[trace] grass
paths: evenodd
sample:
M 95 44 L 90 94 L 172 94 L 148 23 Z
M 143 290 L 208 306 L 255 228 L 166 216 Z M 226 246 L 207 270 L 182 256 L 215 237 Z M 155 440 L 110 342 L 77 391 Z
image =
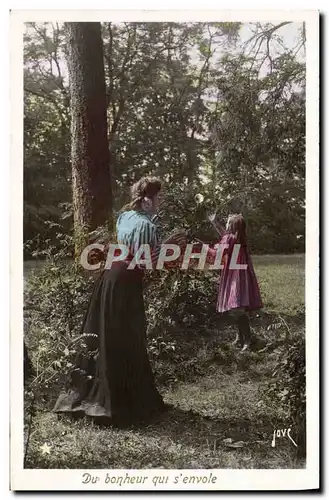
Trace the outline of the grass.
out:
M 165 394 L 165 399 L 179 405 L 159 421 L 141 429 L 137 428 L 122 430 L 100 428 L 88 421 L 72 422 L 65 418 L 59 419 L 50 412 L 41 412 L 36 415 L 36 422 L 30 444 L 28 467 L 38 468 L 141 469 L 162 468 L 166 469 L 249 468 L 293 468 L 299 465 L 291 450 L 291 444 L 287 441 L 282 441 L 276 449 L 272 450 L 270 446 L 272 436 L 268 426 L 259 424 L 259 419 L 249 421 L 245 414 L 232 420 L 232 403 L 223 413 L 222 420 L 219 412 L 215 419 L 212 408 L 207 409 L 206 402 L 212 402 L 218 406 L 218 393 L 204 392 L 204 405 L 200 407 L 203 412 L 202 417 L 198 412 L 197 404 L 193 411 L 183 410 L 185 397 L 191 398 L 188 406 L 193 406 L 200 397 L 197 386 L 189 386 L 186 390 L 182 389 Z M 234 441 L 243 441 L 243 448 L 228 448 L 224 440 L 231 437 Z M 50 447 L 50 454 L 42 454 L 41 447 L 46 442 Z
M 287 440 L 279 441 L 275 449 L 271 448 L 273 428 L 281 428 L 285 427 L 279 410 L 262 403 L 259 390 L 261 385 L 260 381 L 247 380 L 243 374 L 238 372 L 230 376 L 219 367 L 215 367 L 209 375 L 193 383 L 181 383 L 162 392 L 166 402 L 174 405 L 173 409 L 147 427 L 121 430 L 109 428 L 104 429 L 87 420 L 73 422 L 64 417 L 59 419 L 50 412 L 41 411 L 37 413 L 31 438 L 27 467 L 39 468 L 140 469 L 163 468 L 167 469 L 248 468 L 295 468 L 303 466 L 302 462 L 298 461 L 291 443 Z M 242 447 L 237 449 L 229 448 L 225 442 L 229 437 L 235 442 L 242 442 Z M 42 454 L 41 447 L 46 442 L 50 447 L 50 454 Z
M 304 311 L 305 277 L 305 255 L 294 254 L 286 256 L 280 255 L 271 256 L 265 255 L 261 256 L 257 256 L 253 259 L 263 298 L 267 312 L 271 312 L 283 314 L 290 316 L 300 315 Z
M 209 337 L 196 337 L 193 344 L 185 347 L 183 338 L 177 356 L 185 354 L 186 358 L 166 360 L 166 367 L 173 375 L 173 383 L 159 386 L 166 402 L 172 405 L 171 410 L 146 427 L 134 427 L 126 429 L 102 428 L 87 420 L 73 422 L 65 417 L 59 418 L 51 412 L 53 394 L 48 402 L 37 401 L 36 413 L 33 418 L 26 464 L 27 468 L 142 469 L 156 468 L 175 469 L 184 468 L 188 469 L 227 468 L 247 469 L 258 468 L 302 468 L 306 464 L 297 458 L 295 448 L 288 439 L 278 439 L 275 449 L 270 446 L 274 429 L 289 427 L 291 423 L 286 421 L 284 410 L 264 397 L 266 384 L 271 379 L 275 357 L 274 349 L 261 352 L 239 353 L 227 341 L 233 339 L 234 331 L 229 325 L 223 325 Z M 254 261 L 256 273 L 260 281 L 266 314 L 252 321 L 252 328 L 269 343 L 274 344 L 288 334 L 303 335 L 303 326 L 300 315 L 304 308 L 304 256 L 255 256 Z M 154 364 L 157 377 L 160 381 L 164 364 L 159 361 Z M 50 446 L 49 453 L 43 453 L 41 447 L 46 443 Z M 274 330 L 267 330 L 268 323 L 279 323 Z M 239 448 L 231 447 L 232 443 L 241 443 Z M 286 318 L 283 322 L 279 317 Z

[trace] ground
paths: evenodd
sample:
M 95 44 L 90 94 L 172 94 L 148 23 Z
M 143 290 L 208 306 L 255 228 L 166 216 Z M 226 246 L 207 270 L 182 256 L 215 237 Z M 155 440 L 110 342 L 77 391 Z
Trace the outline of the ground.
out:
M 172 406 L 165 415 L 147 426 L 124 429 L 101 428 L 90 422 L 81 420 L 73 422 L 65 417 L 59 418 L 52 413 L 48 402 L 38 402 L 37 409 L 32 421 L 26 464 L 27 468 L 74 468 L 137 469 L 162 468 L 167 469 L 232 468 L 300 468 L 306 465 L 298 458 L 294 444 L 286 437 L 277 439 L 275 447 L 271 446 L 274 430 L 290 427 L 281 408 L 274 405 L 264 397 L 264 388 L 272 376 L 273 368 L 273 347 L 279 335 L 275 328 L 264 335 L 273 319 L 289 334 L 293 330 L 304 334 L 304 323 L 302 314 L 304 307 L 304 255 L 268 256 L 255 257 L 254 262 L 265 305 L 265 312 L 252 322 L 253 331 L 267 340 L 258 351 L 242 354 L 231 346 L 228 340 L 234 337 L 234 331 L 227 325 L 223 325 L 207 339 L 195 344 L 194 363 L 198 370 L 191 370 L 191 376 L 160 388 L 166 402 Z

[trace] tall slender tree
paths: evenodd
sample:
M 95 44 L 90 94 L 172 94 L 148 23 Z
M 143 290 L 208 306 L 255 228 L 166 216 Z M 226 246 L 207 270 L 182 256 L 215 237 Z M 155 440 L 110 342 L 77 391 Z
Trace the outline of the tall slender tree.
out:
M 86 241 L 86 234 L 109 221 L 111 225 L 112 205 L 112 199 L 111 178 L 109 160 L 109 148 L 107 132 L 107 108 L 103 53 L 103 46 L 100 23 L 85 23 L 66 23 L 67 57 L 69 76 L 71 116 L 71 151 L 73 195 L 74 226 L 76 235 L 82 235 L 78 245 Z

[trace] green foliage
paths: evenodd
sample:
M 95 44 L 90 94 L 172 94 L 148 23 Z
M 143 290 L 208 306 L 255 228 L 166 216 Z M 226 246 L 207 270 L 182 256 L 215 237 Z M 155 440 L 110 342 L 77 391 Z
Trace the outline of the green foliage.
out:
M 57 383 L 61 375 L 65 375 L 72 365 L 71 362 L 75 354 L 75 340 L 80 332 L 82 318 L 88 302 L 91 291 L 93 279 L 84 272 L 77 261 L 72 260 L 74 242 L 72 237 L 57 232 L 57 239 L 61 245 L 60 249 L 46 241 L 46 249 L 34 252 L 34 256 L 45 259 L 45 263 L 43 267 L 31 273 L 26 283 L 24 291 L 24 329 L 32 360 L 36 373 L 32 385 L 35 390 L 39 388 L 46 389 L 52 385 Z M 60 229 L 57 224 L 56 230 Z
M 146 291 L 146 298 L 149 305 L 147 310 L 149 323 L 149 334 L 152 338 L 153 332 L 175 331 L 175 328 L 182 328 L 195 331 L 201 327 L 205 329 L 210 328 L 216 320 L 215 306 L 216 298 L 216 281 L 214 281 L 212 274 L 206 275 L 202 272 L 185 272 L 172 270 L 174 271 L 166 271 L 150 284 Z
M 200 229 L 205 219 L 198 213 L 192 195 L 200 192 L 207 198 L 209 206 L 219 208 L 224 218 L 228 214 L 230 199 L 238 199 L 248 218 L 250 244 L 256 253 L 304 251 L 305 111 L 305 64 L 296 52 L 281 47 L 276 53 L 264 54 L 265 42 L 257 53 L 258 42 L 269 40 L 270 45 L 279 39 L 280 27 L 257 24 L 255 34 L 256 48 L 247 51 L 239 37 L 241 23 L 104 23 L 102 27 L 104 47 L 113 192 L 116 211 L 126 202 L 131 183 L 142 175 L 151 174 L 160 176 L 167 183 L 168 213 L 168 224 Z M 44 223 L 50 219 L 57 224 L 71 201 L 71 175 L 69 163 L 69 117 L 64 37 L 62 25 L 27 23 L 24 50 L 25 125 L 24 130 L 24 238 L 56 241 L 56 231 Z M 71 214 L 65 218 L 66 232 L 71 229 L 73 219 Z M 211 239 L 211 229 L 204 227 L 201 232 Z M 271 63 L 265 71 L 264 59 Z
M 293 430 L 297 440 L 297 453 L 301 456 L 306 456 L 306 376 L 305 353 L 305 331 L 298 330 L 294 335 L 288 330 L 289 336 L 286 337 L 284 343 L 280 344 L 273 352 L 276 361 L 273 368 L 272 377 L 265 390 L 266 398 L 276 404 L 280 407 L 285 417 L 286 422 Z M 275 328 L 275 323 L 271 328 Z
M 196 180 L 190 184 L 174 185 L 169 189 L 165 188 L 162 202 L 159 213 L 160 219 L 159 227 L 162 232 L 163 236 L 178 228 L 183 229 L 193 236 L 206 242 L 213 243 L 218 242 L 218 234 L 209 221 L 208 216 L 216 210 L 222 211 L 222 215 L 227 213 L 230 201 L 228 196 L 225 201 L 218 190 L 211 185 L 202 186 L 201 183 Z M 197 200 L 197 196 L 201 194 L 204 200 L 200 203 Z
M 34 388 L 46 389 L 59 381 L 60 377 L 65 377 L 72 365 L 76 351 L 76 340 L 80 337 L 82 320 L 88 303 L 96 273 L 89 272 L 83 268 L 79 258 L 73 259 L 76 242 L 73 236 L 62 234 L 63 226 L 49 222 L 57 231 L 56 235 L 57 245 L 51 245 L 50 241 L 44 242 L 46 248 L 33 252 L 33 256 L 44 260 L 43 267 L 32 272 L 26 282 L 24 292 L 24 316 L 25 332 L 34 367 L 36 367 L 36 376 L 32 384 Z M 100 227 L 88 235 L 89 241 L 100 243 L 108 242 L 111 238 L 107 227 Z M 97 262 L 104 259 L 104 255 L 96 256 Z M 34 241 L 26 243 L 33 247 Z
M 57 383 L 60 375 L 64 376 L 72 365 L 71 361 L 75 354 L 75 341 L 78 335 L 83 315 L 86 308 L 92 284 L 91 280 L 87 279 L 70 264 L 57 266 L 54 262 L 49 261 L 42 271 L 31 277 L 27 284 L 25 292 L 25 313 L 26 335 L 32 355 L 32 361 L 37 370 L 35 382 L 40 386 L 48 388 L 50 382 Z

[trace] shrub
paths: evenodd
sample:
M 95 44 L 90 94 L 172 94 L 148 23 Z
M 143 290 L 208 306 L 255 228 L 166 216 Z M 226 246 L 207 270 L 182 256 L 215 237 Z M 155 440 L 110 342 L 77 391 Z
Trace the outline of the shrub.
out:
M 304 330 L 299 329 L 286 338 L 284 343 L 280 343 L 279 347 L 273 353 L 276 360 L 272 374 L 272 379 L 267 385 L 265 390 L 267 399 L 269 399 L 281 408 L 284 416 L 284 420 L 293 428 L 296 436 L 298 448 L 296 453 L 301 457 L 305 457 L 306 453 L 306 384 L 305 357 L 305 334 Z
M 25 285 L 24 294 L 24 332 L 35 373 L 31 386 L 34 390 L 41 389 L 48 389 L 50 385 L 55 384 L 61 375 L 65 376 L 72 364 L 72 359 L 75 354 L 75 338 L 80 332 L 81 323 L 89 298 L 93 283 L 93 276 L 88 275 L 79 264 L 72 260 L 74 242 L 71 236 L 58 233 L 60 248 L 49 244 L 46 250 L 34 251 L 34 257 L 44 259 L 44 267 L 31 273 Z
M 48 260 L 42 271 L 31 276 L 26 285 L 24 307 L 25 333 L 36 374 L 33 385 L 37 384 L 48 388 L 50 381 L 56 382 L 61 374 L 65 375 L 71 364 L 71 359 L 75 354 L 75 339 L 79 334 L 83 316 L 91 291 L 93 278 L 84 276 L 74 264 L 61 263 Z
M 169 336 L 171 331 L 176 331 L 178 327 L 187 330 L 187 335 L 193 330 L 198 330 L 201 334 L 208 331 L 216 323 L 218 316 L 215 311 L 216 299 L 216 285 L 213 274 L 194 271 L 190 271 L 187 273 L 177 270 L 171 270 L 159 275 L 156 280 L 151 281 L 145 292 L 147 308 L 149 335 L 151 337 L 161 335 Z

